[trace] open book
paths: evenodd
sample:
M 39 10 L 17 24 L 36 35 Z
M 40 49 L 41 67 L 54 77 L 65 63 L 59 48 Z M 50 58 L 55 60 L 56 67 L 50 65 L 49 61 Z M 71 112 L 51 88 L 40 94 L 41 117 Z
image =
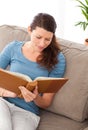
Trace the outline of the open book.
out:
M 28 76 L 20 73 L 8 71 L 6 70 L 0 69 L 0 87 L 1 87 L 16 93 L 19 97 L 21 93 L 18 87 L 21 86 L 23 86 L 27 88 L 28 90 L 33 91 L 36 85 L 38 86 L 38 89 L 39 93 L 56 93 L 68 80 L 68 78 L 61 78 L 45 77 L 38 77 L 34 80 L 32 82 L 32 79 Z

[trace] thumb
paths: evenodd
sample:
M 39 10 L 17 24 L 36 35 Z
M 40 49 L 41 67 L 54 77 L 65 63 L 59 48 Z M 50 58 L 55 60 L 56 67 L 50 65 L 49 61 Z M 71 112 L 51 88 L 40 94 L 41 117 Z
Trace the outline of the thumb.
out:
M 33 93 L 37 95 L 38 93 L 38 86 L 36 86 L 33 92 Z

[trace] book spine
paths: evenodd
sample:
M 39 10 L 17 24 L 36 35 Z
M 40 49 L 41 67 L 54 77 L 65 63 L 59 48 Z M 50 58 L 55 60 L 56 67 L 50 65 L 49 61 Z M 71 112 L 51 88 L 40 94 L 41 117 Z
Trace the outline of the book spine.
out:
M 37 85 L 37 81 L 31 81 L 33 82 L 28 82 L 26 86 L 26 87 L 29 91 L 33 91 Z

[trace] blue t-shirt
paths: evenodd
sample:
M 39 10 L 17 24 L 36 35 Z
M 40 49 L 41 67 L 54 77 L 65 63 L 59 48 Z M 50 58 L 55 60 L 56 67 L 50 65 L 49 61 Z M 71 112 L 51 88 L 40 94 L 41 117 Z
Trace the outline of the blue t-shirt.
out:
M 28 76 L 33 80 L 37 77 L 41 76 L 50 77 L 63 77 L 65 71 L 65 67 L 66 63 L 65 62 L 65 58 L 62 52 L 61 51 L 58 55 L 59 63 L 57 64 L 56 65 L 54 69 L 50 72 L 45 68 L 44 67 L 40 67 L 37 63 L 27 59 L 23 54 L 21 48 L 22 50 L 22 47 L 24 43 L 25 42 L 16 41 L 12 41 L 14 42 L 9 43 L 3 50 L 0 54 L 0 68 L 6 69 L 9 64 L 10 66 L 10 71 L 17 72 L 24 74 Z M 16 98 L 4 98 L 10 102 L 15 104 L 15 105 L 24 109 L 32 112 L 38 115 L 39 115 L 39 108 L 33 101 L 31 102 L 25 102 L 24 99 Z M 51 87 L 53 87 L 52 85 Z

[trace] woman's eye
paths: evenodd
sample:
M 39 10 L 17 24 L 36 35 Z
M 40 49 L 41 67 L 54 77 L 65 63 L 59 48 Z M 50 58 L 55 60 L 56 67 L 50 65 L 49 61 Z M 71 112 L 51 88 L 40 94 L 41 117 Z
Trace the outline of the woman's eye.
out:
M 41 37 L 36 36 L 36 38 L 40 39 Z
M 46 41 L 50 41 L 50 39 L 46 39 Z

